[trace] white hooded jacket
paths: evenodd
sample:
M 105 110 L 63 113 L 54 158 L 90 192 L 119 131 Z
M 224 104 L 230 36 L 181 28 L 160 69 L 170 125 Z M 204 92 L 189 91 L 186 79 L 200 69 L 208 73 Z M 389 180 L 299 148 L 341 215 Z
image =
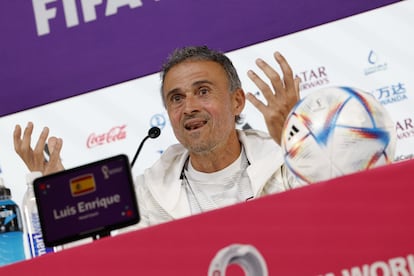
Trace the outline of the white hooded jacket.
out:
M 185 217 L 191 215 L 190 207 L 185 189 L 182 184 L 181 174 L 189 153 L 181 144 L 176 144 L 171 146 L 165 151 L 157 162 L 151 167 L 145 170 L 143 174 L 138 176 L 135 183 L 138 203 L 141 217 L 141 221 L 138 225 L 139 228 L 146 226 L 153 225 Z M 290 188 L 285 174 L 283 154 L 279 145 L 266 133 L 255 130 L 238 130 L 239 139 L 243 145 L 245 150 L 246 156 L 250 164 L 247 169 L 247 173 L 251 183 L 253 192 L 256 197 L 284 191 Z

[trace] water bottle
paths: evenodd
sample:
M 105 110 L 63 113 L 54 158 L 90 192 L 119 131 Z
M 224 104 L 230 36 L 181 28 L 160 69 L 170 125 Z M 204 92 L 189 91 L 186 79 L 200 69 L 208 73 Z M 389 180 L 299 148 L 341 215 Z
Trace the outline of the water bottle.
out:
M 33 172 L 28 174 L 27 173 L 26 181 L 27 185 L 27 189 L 23 197 L 23 202 L 22 206 L 25 230 L 26 235 L 31 258 L 37 257 L 49 253 L 54 252 L 54 249 L 50 247 L 46 247 L 44 243 L 43 238 L 41 227 L 40 220 L 37 208 L 35 196 L 33 188 L 33 180 L 43 175 L 39 172 Z
M 3 180 L 0 176 L 0 266 L 9 264 L 26 259 L 25 258 L 25 253 L 23 239 L 23 226 L 19 207 L 11 198 L 11 193 L 10 189 L 5 187 Z

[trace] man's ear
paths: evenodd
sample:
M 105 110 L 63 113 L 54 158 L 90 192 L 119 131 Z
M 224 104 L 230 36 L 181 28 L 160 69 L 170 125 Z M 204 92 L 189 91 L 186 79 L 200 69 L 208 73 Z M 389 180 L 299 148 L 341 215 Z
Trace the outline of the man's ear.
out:
M 244 108 L 246 100 L 244 91 L 242 90 L 244 89 L 239 88 L 233 92 L 233 107 L 234 115 L 239 115 L 243 112 L 242 111 Z

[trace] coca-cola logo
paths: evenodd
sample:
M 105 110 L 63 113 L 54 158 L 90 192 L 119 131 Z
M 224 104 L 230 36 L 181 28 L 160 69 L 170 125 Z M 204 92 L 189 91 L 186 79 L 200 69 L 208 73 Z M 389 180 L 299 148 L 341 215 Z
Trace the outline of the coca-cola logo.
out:
M 120 126 L 116 126 L 112 127 L 109 131 L 101 134 L 96 134 L 94 133 L 90 134 L 87 140 L 86 144 L 87 148 L 91 148 L 118 141 L 126 138 L 126 125 L 122 125 Z

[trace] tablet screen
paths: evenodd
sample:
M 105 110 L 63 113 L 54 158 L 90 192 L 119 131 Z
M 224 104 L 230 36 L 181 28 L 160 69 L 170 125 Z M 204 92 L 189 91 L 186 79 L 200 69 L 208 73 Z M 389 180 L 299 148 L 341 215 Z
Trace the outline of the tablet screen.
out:
M 85 238 L 106 235 L 113 230 L 138 223 L 140 219 L 131 172 L 129 161 L 126 155 L 118 155 L 109 158 L 35 179 L 33 183 L 42 231 L 44 241 L 46 246 L 55 246 Z

